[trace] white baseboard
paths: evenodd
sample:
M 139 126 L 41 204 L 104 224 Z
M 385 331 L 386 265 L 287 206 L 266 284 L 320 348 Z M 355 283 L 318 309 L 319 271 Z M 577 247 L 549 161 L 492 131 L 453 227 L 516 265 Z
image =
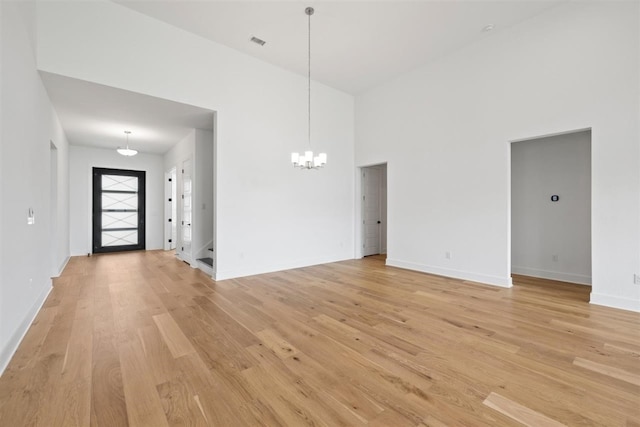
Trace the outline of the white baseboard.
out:
M 4 347 L 0 352 L 0 376 L 4 372 L 14 354 L 30 327 L 36 316 L 42 307 L 52 289 L 52 282 L 49 278 L 45 287 L 23 319 L 23 320 L 13 334 Z
M 640 312 L 640 300 L 636 300 L 632 299 L 614 296 L 599 294 L 592 292 L 590 296 L 590 303 L 592 304 L 605 306 L 609 307 L 637 312 Z
M 197 261 L 197 265 L 198 269 L 199 269 L 206 274 L 212 277 L 214 276 L 214 271 L 212 267 L 207 264 L 202 262 L 203 261 Z
M 448 277 L 464 280 L 472 281 L 490 285 L 508 288 L 512 287 L 512 281 L 510 277 L 504 277 L 481 274 L 458 270 L 432 266 L 399 260 L 387 258 L 386 263 L 387 265 L 426 273 Z
M 192 262 L 191 258 L 185 255 L 181 252 L 178 252 L 177 255 L 178 259 L 179 259 L 184 262 L 191 266 L 193 268 L 197 268 L 197 265 L 193 262 Z
M 70 259 L 70 256 L 67 256 L 66 258 L 61 264 L 58 269 L 58 271 L 56 277 L 59 277 L 62 273 L 66 267 Z
M 517 266 L 512 266 L 512 273 L 516 274 L 553 280 L 585 285 L 591 285 L 591 276 L 577 274 L 543 270 Z
M 249 276 L 293 269 L 348 260 L 353 259 L 353 253 L 347 253 L 347 254 L 327 256 L 296 260 L 291 262 L 258 266 L 254 266 L 242 269 L 222 271 L 215 271 L 212 277 L 215 280 L 223 280 Z

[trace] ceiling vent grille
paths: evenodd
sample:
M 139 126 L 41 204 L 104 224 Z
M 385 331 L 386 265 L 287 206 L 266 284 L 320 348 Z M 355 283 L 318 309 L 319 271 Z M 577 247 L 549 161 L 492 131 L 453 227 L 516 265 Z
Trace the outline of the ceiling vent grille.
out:
M 250 40 L 252 42 L 257 44 L 261 46 L 263 46 L 267 43 L 265 41 L 254 36 L 252 36 Z

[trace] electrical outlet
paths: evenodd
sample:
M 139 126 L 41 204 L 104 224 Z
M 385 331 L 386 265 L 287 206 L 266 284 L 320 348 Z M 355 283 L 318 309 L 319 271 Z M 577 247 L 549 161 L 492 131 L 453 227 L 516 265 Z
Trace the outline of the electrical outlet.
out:
M 447 259 L 451 259 L 452 257 L 452 253 L 450 251 L 446 251 L 445 254 L 445 258 Z
M 553 262 L 558 262 L 558 256 L 559 255 L 555 254 L 551 256 L 553 257 L 552 258 Z

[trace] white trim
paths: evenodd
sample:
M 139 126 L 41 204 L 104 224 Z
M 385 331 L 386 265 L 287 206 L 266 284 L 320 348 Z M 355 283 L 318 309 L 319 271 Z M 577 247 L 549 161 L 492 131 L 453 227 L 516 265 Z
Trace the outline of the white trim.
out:
M 0 375 L 2 375 L 29 329 L 43 305 L 52 289 L 52 282 L 49 278 L 47 285 L 24 318 L 18 328 L 16 329 L 7 343 L 0 353 Z
M 544 134 L 533 136 L 522 137 L 517 139 L 513 139 L 509 140 L 509 144 L 528 141 L 547 138 L 558 136 L 589 131 L 592 131 L 592 127 L 590 125 L 589 127 L 579 128 L 571 130 L 567 130 L 551 132 Z
M 56 277 L 59 277 L 62 273 L 66 267 L 70 259 L 70 256 L 67 256 L 65 260 L 60 264 Z
M 197 268 L 206 274 L 211 277 L 213 277 L 214 273 L 213 267 L 199 260 L 197 260 Z
M 591 276 L 583 275 L 579 274 L 550 271 L 529 268 L 517 266 L 512 266 L 512 273 L 516 274 L 547 279 L 560 281 L 590 286 L 592 282 Z
M 410 262 L 388 258 L 385 265 L 397 267 L 447 277 L 470 281 L 507 288 L 512 288 L 512 279 L 509 277 L 504 277 L 480 274 L 464 271 L 431 266 Z
M 595 292 L 591 292 L 590 299 L 590 304 L 600 305 L 613 308 L 627 310 L 636 312 L 640 312 L 640 300 L 635 300 L 627 298 L 615 296 L 593 293 Z
M 354 192 L 355 197 L 354 204 L 354 218 L 355 222 L 354 233 L 354 258 L 359 259 L 363 258 L 363 251 L 362 244 L 363 240 L 362 213 L 362 189 L 363 181 L 362 179 L 363 167 L 355 167 Z
M 192 267 L 193 268 L 197 268 L 196 262 L 192 261 L 191 257 L 190 257 L 184 254 L 186 253 L 182 251 L 178 251 L 177 254 L 178 259 L 186 263 Z
M 219 271 L 215 271 L 212 277 L 215 280 L 224 280 L 274 272 L 300 268 L 316 265 L 338 262 L 353 259 L 353 254 L 345 254 L 343 255 L 338 255 L 312 258 L 277 264 L 261 266 L 239 270 Z

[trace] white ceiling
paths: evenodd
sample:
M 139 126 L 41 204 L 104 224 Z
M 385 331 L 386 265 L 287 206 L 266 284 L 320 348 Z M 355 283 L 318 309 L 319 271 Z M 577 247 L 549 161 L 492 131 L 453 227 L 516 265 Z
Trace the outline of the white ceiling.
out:
M 564 1 L 520 0 L 498 1 L 467 0 L 415 1 L 319 1 L 314 2 L 286 1 L 148 0 L 112 0 L 128 8 L 305 76 L 307 72 L 307 17 L 303 11 L 307 5 L 316 8 L 312 20 L 312 79 L 351 94 L 356 94 L 414 68 L 529 18 Z M 48 73 L 42 72 L 42 78 L 70 143 L 112 149 L 125 144 L 124 130 L 131 130 L 130 146 L 146 153 L 164 153 L 194 128 L 212 129 L 214 112 L 200 108 Z M 253 35 L 267 41 L 264 48 L 248 41 Z M 488 23 L 496 26 L 492 32 L 481 32 Z
M 112 0 L 120 4 L 144 14 L 289 70 L 307 76 L 307 17 L 304 12 L 306 5 L 316 8 L 312 20 L 312 79 L 352 94 L 361 92 L 411 69 L 529 18 L 561 3 L 561 1 L 522 0 L 496 1 L 469 0 L 413 1 L 321 1 L 311 2 L 289 1 L 257 1 L 175 0 L 165 1 L 143 0 Z M 253 35 L 267 42 L 264 48 L 248 41 Z M 483 27 L 493 23 L 496 28 L 491 32 L 482 32 Z
M 130 147 L 146 153 L 164 153 L 182 139 L 194 128 L 213 130 L 214 112 L 209 110 L 71 78 L 44 72 L 40 73 L 50 98 L 55 108 L 70 144 L 114 149 L 126 145 L 124 130 L 131 130 Z

